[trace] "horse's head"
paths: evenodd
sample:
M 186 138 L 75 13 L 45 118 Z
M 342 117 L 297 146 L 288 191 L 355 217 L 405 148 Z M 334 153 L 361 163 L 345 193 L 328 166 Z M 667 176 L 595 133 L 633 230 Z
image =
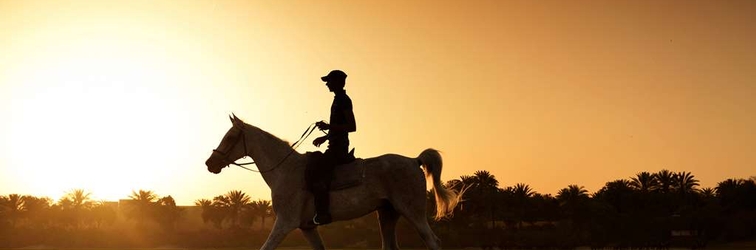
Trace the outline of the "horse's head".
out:
M 217 147 L 206 161 L 206 165 L 209 171 L 216 174 L 220 173 L 223 168 L 233 163 L 237 160 L 247 155 L 246 151 L 247 146 L 244 132 L 245 130 L 245 123 L 234 115 L 229 117 L 233 125 L 226 133 Z

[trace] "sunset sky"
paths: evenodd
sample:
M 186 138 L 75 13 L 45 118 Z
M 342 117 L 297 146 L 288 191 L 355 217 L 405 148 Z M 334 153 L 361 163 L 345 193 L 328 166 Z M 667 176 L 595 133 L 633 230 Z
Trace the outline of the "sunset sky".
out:
M 293 143 L 310 123 L 327 119 L 333 95 L 318 78 L 333 69 L 343 69 L 348 75 L 346 88 L 353 101 L 358 130 L 349 136 L 359 158 L 395 153 L 414 157 L 429 146 L 443 151 L 445 180 L 488 169 L 504 187 L 526 182 L 537 192 L 553 194 L 570 184 L 585 186 L 592 194 L 608 181 L 630 177 L 639 172 L 665 169 L 692 172 L 705 188 L 728 178 L 747 178 L 756 175 L 756 27 L 756 1 L 274 1 L 0 1 L 0 195 L 15 193 L 57 198 L 73 188 L 89 190 L 96 199 L 114 200 L 127 197 L 134 189 L 154 190 L 159 196 L 172 195 L 181 206 L 200 198 L 211 198 L 231 190 L 242 190 L 254 198 L 270 199 L 269 190 L 259 175 L 234 167 L 214 176 L 203 164 L 230 125 L 229 113 Z M 298 152 L 314 151 L 311 137 Z

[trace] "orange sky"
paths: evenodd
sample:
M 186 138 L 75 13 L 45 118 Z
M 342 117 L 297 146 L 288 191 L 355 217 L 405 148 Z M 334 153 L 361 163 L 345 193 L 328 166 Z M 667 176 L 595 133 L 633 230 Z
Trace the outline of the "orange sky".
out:
M 347 90 L 353 101 L 359 130 L 350 137 L 359 157 L 370 157 L 390 152 L 413 156 L 429 146 L 441 150 L 445 158 L 444 180 L 485 169 L 493 173 L 503 187 L 525 182 L 540 193 L 553 193 L 570 184 L 582 185 L 595 193 L 605 182 L 663 168 L 691 172 L 708 188 L 727 178 L 747 178 L 756 174 L 756 132 L 756 70 L 755 1 L 585 1 L 395 1 L 306 1 L 263 3 L 244 1 L 0 1 L 0 190 L 0 195 L 15 193 L 58 197 L 72 188 L 86 188 L 98 199 L 124 198 L 134 189 L 150 189 L 161 195 L 172 195 L 179 204 L 190 204 L 197 198 L 211 198 L 233 189 L 243 190 L 255 198 L 270 198 L 261 176 L 234 167 L 214 176 L 203 164 L 230 125 L 226 116 L 232 112 L 249 122 L 293 143 L 310 122 L 327 118 L 332 97 L 318 77 L 337 67 L 348 73 Z M 299 152 L 315 150 L 308 142 Z

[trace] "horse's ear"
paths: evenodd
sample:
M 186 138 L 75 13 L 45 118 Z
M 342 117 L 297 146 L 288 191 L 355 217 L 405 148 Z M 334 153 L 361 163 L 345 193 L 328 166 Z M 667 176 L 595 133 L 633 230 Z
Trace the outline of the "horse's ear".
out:
M 232 116 L 230 115 L 229 114 L 229 118 L 233 125 L 234 121 L 234 120 Z
M 230 118 L 234 126 L 241 127 L 239 128 L 243 127 L 243 121 L 237 117 L 232 112 L 232 116 L 231 114 Z

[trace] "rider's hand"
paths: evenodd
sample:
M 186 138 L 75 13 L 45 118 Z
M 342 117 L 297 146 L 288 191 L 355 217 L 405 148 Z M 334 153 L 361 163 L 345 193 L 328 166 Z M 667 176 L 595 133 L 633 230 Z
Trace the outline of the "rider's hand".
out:
M 322 144 L 327 140 L 327 136 L 321 136 L 323 137 L 319 137 L 314 140 L 313 143 L 314 146 L 318 147 Z
M 331 126 L 327 123 L 323 121 L 319 121 L 315 123 L 316 127 L 320 129 L 321 130 L 328 130 L 330 127 Z

